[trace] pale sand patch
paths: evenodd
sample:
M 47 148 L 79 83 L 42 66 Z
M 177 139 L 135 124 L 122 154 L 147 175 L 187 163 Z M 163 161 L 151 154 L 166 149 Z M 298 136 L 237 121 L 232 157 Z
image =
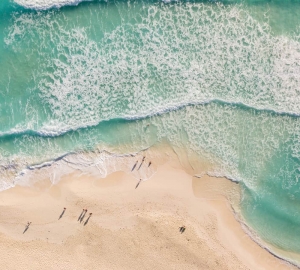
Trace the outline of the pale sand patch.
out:
M 58 185 L 51 185 L 46 181 L 31 187 L 17 187 L 0 193 L 0 250 L 1 254 L 0 267 L 4 269 L 163 269 L 293 269 L 295 267 L 286 264 L 261 248 L 246 235 L 234 217 L 228 198 L 237 199 L 239 186 L 224 179 L 204 177 L 200 179 L 190 177 L 177 163 L 170 162 L 159 167 L 157 173 L 148 181 L 143 182 L 135 189 L 137 181 L 131 174 L 116 172 L 103 179 L 75 174 L 65 177 Z M 85 226 L 77 220 L 83 208 L 87 208 L 93 215 Z M 27 220 L 32 222 L 28 230 L 23 234 Z M 178 228 L 183 225 L 187 226 L 185 232 L 181 234 Z M 67 208 L 63 217 L 58 220 L 64 206 Z

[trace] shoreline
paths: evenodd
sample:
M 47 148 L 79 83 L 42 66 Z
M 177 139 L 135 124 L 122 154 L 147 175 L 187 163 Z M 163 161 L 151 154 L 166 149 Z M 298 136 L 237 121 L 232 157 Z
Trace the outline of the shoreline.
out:
M 104 178 L 84 175 L 77 172 L 64 176 L 60 182 L 53 184 L 48 180 L 37 182 L 31 187 L 18 186 L 0 193 L 0 205 L 2 220 L 0 224 L 0 248 L 3 252 L 13 246 L 17 246 L 16 250 L 7 253 L 13 254 L 18 250 L 23 250 L 18 256 L 24 264 L 31 262 L 33 250 L 42 249 L 37 252 L 40 256 L 47 254 L 47 264 L 52 270 L 53 258 L 59 257 L 61 262 L 57 270 L 67 261 L 74 260 L 73 268 L 95 269 L 96 265 L 102 269 L 140 269 L 141 265 L 145 269 L 203 269 L 283 269 L 299 269 L 282 259 L 278 259 L 253 239 L 243 230 L 242 225 L 236 218 L 231 203 L 239 200 L 239 186 L 223 178 L 216 178 L 205 175 L 201 178 L 193 177 L 184 170 L 178 160 L 161 158 L 165 162 L 159 162 L 149 181 L 142 181 L 136 190 L 137 178 L 129 172 L 115 171 Z M 94 214 L 85 226 L 76 221 L 83 207 Z M 13 269 L 19 264 L 7 256 L 2 260 L 7 269 Z M 101 251 L 89 258 L 90 246 Z M 82 248 L 83 254 L 76 254 L 76 258 L 69 252 Z M 33 222 L 26 233 L 21 234 L 28 221 Z M 186 225 L 186 231 L 180 235 L 178 227 Z M 68 209 L 59 221 L 58 217 L 64 207 Z M 32 269 L 38 269 L 42 265 L 28 266 Z M 86 264 L 81 261 L 88 257 Z
M 276 249 L 275 247 L 262 240 L 259 236 L 244 220 L 235 210 L 232 206 L 232 211 L 234 215 L 236 220 L 240 225 L 243 230 L 248 237 L 262 249 L 266 251 L 275 258 L 287 264 L 292 266 L 296 269 L 300 269 L 300 267 L 296 262 L 291 259 L 287 258 L 283 258 L 285 257 L 279 255 L 280 253 L 284 253 L 285 251 L 282 250 L 277 249 L 278 254 L 275 253 L 276 252 L 271 249 Z M 293 253 L 286 251 L 286 255 L 287 254 L 290 255 Z M 296 254 L 298 257 L 300 256 Z
M 300 266 L 297 260 L 299 261 L 300 257 L 300 255 L 296 253 L 289 252 L 275 247 L 261 239 L 261 238 L 246 222 L 235 210 L 236 209 L 232 208 L 233 213 L 235 216 L 235 218 L 242 228 L 245 233 L 246 234 L 250 237 L 252 241 L 258 245 L 259 247 L 263 249 L 269 253 L 277 259 L 282 261 L 292 266 L 296 269 L 300 269 Z M 281 254 L 286 254 L 286 258 L 285 256 Z M 294 261 L 292 258 L 290 257 L 294 257 Z M 277 249 L 277 254 L 276 252 Z

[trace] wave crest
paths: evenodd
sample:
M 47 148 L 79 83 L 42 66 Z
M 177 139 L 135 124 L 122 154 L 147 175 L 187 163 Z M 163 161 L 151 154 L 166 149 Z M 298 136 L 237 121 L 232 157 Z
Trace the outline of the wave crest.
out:
M 103 34 L 103 38 L 98 42 L 91 39 L 86 29 L 75 26 L 68 30 L 64 25 L 66 20 L 59 21 L 54 12 L 46 17 L 42 14 L 23 14 L 16 16 L 14 26 L 10 29 L 6 41 L 7 45 L 17 46 L 20 41 L 23 45 L 27 42 L 30 49 L 37 34 L 40 39 L 39 54 L 44 60 L 37 71 L 36 80 L 37 89 L 43 102 L 51 112 L 48 119 L 55 127 L 63 125 L 63 129 L 76 129 L 83 124 L 94 125 L 104 120 L 119 118 L 132 118 L 149 115 L 185 104 L 202 103 L 211 100 L 222 100 L 229 103 L 239 103 L 261 110 L 267 109 L 282 113 L 300 114 L 300 100 L 298 90 L 300 83 L 300 67 L 297 62 L 300 57 L 300 44 L 298 40 L 272 36 L 269 26 L 258 22 L 239 6 L 208 5 L 202 4 L 178 4 L 171 6 L 158 3 L 150 6 L 140 6 L 141 18 L 133 12 L 111 31 Z M 117 8 L 121 17 L 125 16 L 120 3 Z M 50 43 L 55 49 L 47 52 Z
M 92 1 L 90 0 L 14 0 L 15 3 L 24 7 L 25 8 L 30 9 L 41 10 L 45 10 L 53 8 L 59 8 L 63 6 L 66 6 L 77 5 L 82 2 L 85 1 Z

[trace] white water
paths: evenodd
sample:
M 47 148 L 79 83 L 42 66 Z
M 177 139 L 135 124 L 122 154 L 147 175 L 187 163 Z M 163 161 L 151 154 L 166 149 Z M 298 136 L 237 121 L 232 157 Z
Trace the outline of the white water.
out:
M 44 10 L 52 8 L 59 8 L 63 6 L 78 5 L 80 2 L 85 1 L 92 1 L 90 0 L 14 0 L 14 2 L 26 8 L 31 9 L 40 10 Z
M 126 23 L 116 27 L 111 33 L 104 33 L 104 37 L 99 43 L 88 37 L 87 29 L 75 27 L 70 31 L 64 26 L 65 18 L 54 20 L 55 14 L 25 14 L 17 15 L 6 39 L 6 44 L 15 48 L 19 45 L 27 43 L 29 49 L 36 34 L 40 39 L 38 53 L 42 60 L 37 68 L 34 78 L 42 100 L 51 111 L 48 119 L 38 130 L 42 132 L 60 132 L 84 126 L 94 125 L 102 121 L 117 118 L 138 118 L 164 112 L 188 104 L 202 104 L 217 99 L 231 104 L 241 103 L 257 109 L 267 109 L 286 113 L 300 115 L 300 97 L 299 93 L 300 79 L 300 44 L 297 37 L 292 38 L 271 36 L 269 25 L 259 23 L 239 7 L 212 6 L 201 4 L 189 5 L 177 5 L 173 8 L 156 5 L 144 8 L 142 18 L 127 18 L 140 21 L 134 24 Z M 50 44 L 55 45 L 55 52 L 48 50 Z

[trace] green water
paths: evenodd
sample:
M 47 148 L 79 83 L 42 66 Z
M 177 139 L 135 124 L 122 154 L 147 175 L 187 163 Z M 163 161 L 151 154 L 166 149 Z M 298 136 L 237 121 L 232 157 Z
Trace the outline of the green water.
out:
M 300 221 L 299 214 L 300 196 L 299 192 L 300 160 L 299 125 L 300 105 L 300 41 L 299 37 L 300 15 L 300 1 L 234 1 L 218 2 L 210 1 L 167 3 L 155 1 L 102 1 L 83 2 L 76 6 L 65 6 L 59 9 L 37 10 L 23 8 L 32 5 L 31 1 L 22 0 L 23 7 L 11 1 L 5 0 L 0 3 L 0 187 L 6 189 L 25 179 L 26 169 L 38 164 L 56 159 L 70 153 L 108 149 L 117 154 L 134 153 L 166 140 L 173 148 L 184 149 L 188 155 L 192 152 L 209 164 L 207 173 L 228 178 L 240 182 L 242 189 L 241 210 L 247 224 L 265 241 L 287 251 L 299 252 L 299 235 Z M 106 164 L 97 160 L 97 168 L 105 169 Z

